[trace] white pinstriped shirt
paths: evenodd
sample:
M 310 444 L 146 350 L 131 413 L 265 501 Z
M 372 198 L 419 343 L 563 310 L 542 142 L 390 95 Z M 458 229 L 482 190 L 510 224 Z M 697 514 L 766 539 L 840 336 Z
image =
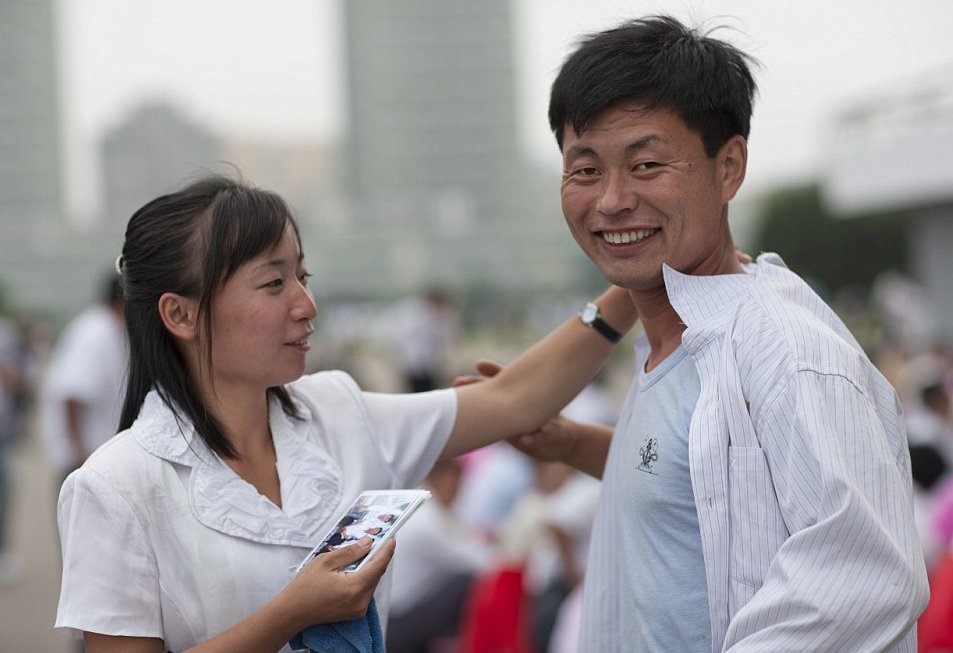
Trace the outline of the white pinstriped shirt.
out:
M 905 432 L 896 393 L 862 351 L 841 321 L 800 278 L 788 271 L 777 254 L 763 254 L 746 274 L 703 277 L 684 275 L 667 267 L 663 270 L 670 300 L 686 326 L 682 341 L 696 365 L 701 389 L 688 436 L 691 475 L 703 546 L 714 651 L 753 652 L 916 652 L 915 623 L 928 598 L 926 571 L 913 518 L 910 474 Z M 622 614 L 620 597 L 628 584 L 639 582 L 621 556 L 615 521 L 626 518 L 613 500 L 614 487 L 605 483 L 594 529 L 584 595 L 580 651 L 633 651 L 620 624 L 638 622 L 638 615 Z M 643 363 L 647 345 L 643 338 L 637 345 L 637 362 Z M 606 468 L 617 464 L 615 433 Z

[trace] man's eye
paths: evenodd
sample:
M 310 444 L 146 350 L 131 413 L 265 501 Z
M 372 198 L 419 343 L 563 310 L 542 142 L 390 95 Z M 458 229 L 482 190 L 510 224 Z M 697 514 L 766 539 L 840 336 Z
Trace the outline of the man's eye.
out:
M 598 176 L 599 172 L 597 168 L 589 166 L 572 169 L 564 173 L 566 177 L 584 177 L 582 178 Z
M 661 164 L 657 162 L 652 161 L 648 161 L 639 163 L 634 166 L 634 171 L 639 172 L 651 170 L 658 168 Z

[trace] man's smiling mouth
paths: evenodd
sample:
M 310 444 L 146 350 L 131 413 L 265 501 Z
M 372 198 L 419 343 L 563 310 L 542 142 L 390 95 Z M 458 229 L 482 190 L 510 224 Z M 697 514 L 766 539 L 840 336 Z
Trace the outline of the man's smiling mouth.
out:
M 602 237 L 605 242 L 614 245 L 635 243 L 643 240 L 657 233 L 660 229 L 637 229 L 637 230 L 617 232 L 609 232 L 605 231 L 601 232 Z

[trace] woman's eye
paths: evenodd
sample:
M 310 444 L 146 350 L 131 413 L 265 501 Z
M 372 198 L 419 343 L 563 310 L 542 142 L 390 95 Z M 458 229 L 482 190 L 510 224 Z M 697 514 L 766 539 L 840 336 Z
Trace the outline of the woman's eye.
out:
M 283 279 L 279 278 L 265 284 L 263 287 L 268 288 L 279 288 L 283 286 Z
M 308 284 L 308 279 L 312 277 L 313 276 L 312 274 L 308 272 L 303 273 L 299 275 L 299 280 L 303 285 L 307 286 Z

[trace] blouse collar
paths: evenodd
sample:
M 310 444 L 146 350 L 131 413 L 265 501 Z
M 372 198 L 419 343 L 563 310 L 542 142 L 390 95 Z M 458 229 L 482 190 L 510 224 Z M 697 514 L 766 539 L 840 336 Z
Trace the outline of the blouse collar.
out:
M 269 420 L 275 447 L 281 490 L 282 508 L 278 507 L 237 474 L 207 447 L 190 422 L 175 415 L 154 389 L 147 396 L 132 429 L 140 446 L 154 456 L 188 468 L 188 494 L 191 511 L 201 523 L 219 532 L 256 542 L 306 547 L 314 546 L 324 533 L 320 531 L 332 517 L 342 495 L 342 473 L 340 468 L 318 445 L 313 431 L 316 427 L 307 408 L 296 403 L 301 419 L 289 417 L 276 399 L 272 398 L 269 405 Z

